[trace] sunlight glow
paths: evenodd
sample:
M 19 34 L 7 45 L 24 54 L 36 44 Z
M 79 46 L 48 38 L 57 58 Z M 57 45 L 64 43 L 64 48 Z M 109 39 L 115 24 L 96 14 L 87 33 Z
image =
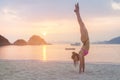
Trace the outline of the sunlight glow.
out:
M 42 35 L 45 36 L 47 35 L 47 32 L 42 32 Z
M 43 53 L 43 61 L 46 61 L 47 60 L 46 51 L 46 46 L 44 44 L 42 51 L 43 49 L 42 55 Z

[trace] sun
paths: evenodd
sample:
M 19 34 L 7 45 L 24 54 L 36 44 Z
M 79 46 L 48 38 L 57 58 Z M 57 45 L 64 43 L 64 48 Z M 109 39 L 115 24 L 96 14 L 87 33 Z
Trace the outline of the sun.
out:
M 42 32 L 42 35 L 46 36 L 47 32 Z

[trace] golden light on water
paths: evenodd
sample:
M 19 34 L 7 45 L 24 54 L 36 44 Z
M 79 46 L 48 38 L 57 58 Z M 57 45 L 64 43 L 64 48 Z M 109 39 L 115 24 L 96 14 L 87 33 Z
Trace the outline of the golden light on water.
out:
M 46 61 L 47 59 L 46 50 L 46 46 L 44 45 L 42 48 L 43 52 L 42 50 L 43 59 L 41 60 Z

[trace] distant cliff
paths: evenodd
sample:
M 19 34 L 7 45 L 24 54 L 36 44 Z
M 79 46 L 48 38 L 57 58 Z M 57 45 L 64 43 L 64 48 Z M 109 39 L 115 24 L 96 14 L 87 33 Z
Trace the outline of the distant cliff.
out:
M 108 41 L 96 42 L 94 43 L 97 44 L 120 44 L 120 36 L 115 38 L 114 38 Z
M 10 42 L 7 40 L 9 39 L 7 39 L 1 35 L 0 36 L 0 46 L 10 45 Z
M 120 44 L 120 36 L 115 38 L 114 38 L 109 41 L 107 41 L 107 43 L 114 44 Z
M 39 36 L 35 35 L 34 35 L 31 37 L 30 38 L 28 41 L 28 45 L 42 45 L 47 44 L 47 42 Z
M 14 45 L 27 45 L 27 42 L 26 41 L 22 39 L 20 39 L 16 40 L 13 44 Z
M 31 37 L 30 38 L 28 41 L 28 42 L 22 39 L 19 39 L 15 41 L 12 45 L 45 45 L 48 44 L 44 39 L 39 36 L 35 35 L 34 35 Z M 11 44 L 8 39 L 7 39 L 1 35 L 0 36 L 0 46 L 9 45 L 11 45 Z

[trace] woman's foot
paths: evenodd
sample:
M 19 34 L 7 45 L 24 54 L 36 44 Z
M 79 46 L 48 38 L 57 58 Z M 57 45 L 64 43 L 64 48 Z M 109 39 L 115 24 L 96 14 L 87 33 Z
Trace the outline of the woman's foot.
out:
M 77 13 L 79 13 L 79 3 L 77 3 L 76 5 L 75 3 L 75 8 L 74 12 Z

